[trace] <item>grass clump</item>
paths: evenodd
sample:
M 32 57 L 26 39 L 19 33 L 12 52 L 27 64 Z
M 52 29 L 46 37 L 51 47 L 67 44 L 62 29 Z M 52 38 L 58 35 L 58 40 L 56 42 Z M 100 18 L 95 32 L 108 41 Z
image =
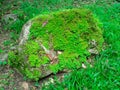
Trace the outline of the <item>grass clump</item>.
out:
M 22 51 L 18 51 L 13 54 L 9 54 L 9 60 L 11 65 L 21 71 L 24 75 L 28 76 L 28 78 L 37 80 L 42 76 L 43 72 L 47 72 L 47 70 L 52 71 L 50 72 L 56 73 L 59 71 L 66 69 L 71 69 L 80 68 L 82 63 L 82 62 L 86 62 L 87 58 L 92 55 L 91 54 L 88 49 L 93 49 L 93 48 L 99 52 L 101 51 L 103 42 L 104 40 L 102 34 L 101 25 L 99 21 L 93 15 L 90 10 L 84 9 L 69 9 L 71 10 L 66 10 L 50 13 L 52 14 L 44 14 L 36 17 L 32 19 L 32 25 L 30 31 L 29 40 L 22 47 L 21 45 Z M 46 49 L 54 51 L 56 54 L 57 60 L 52 59 L 52 60 L 48 57 L 47 57 L 46 53 L 40 45 L 39 46 L 40 42 Z M 93 40 L 95 43 L 93 46 L 91 43 Z M 61 54 L 56 53 L 60 50 Z M 45 65 L 45 70 L 40 69 L 42 69 Z M 54 61 L 54 63 L 50 62 Z M 12 57 L 13 59 L 10 58 Z

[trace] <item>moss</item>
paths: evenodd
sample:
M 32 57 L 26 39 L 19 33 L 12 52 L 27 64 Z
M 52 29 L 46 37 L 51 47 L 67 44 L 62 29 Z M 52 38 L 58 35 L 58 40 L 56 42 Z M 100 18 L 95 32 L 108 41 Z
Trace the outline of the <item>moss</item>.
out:
M 28 55 L 33 54 L 37 54 L 39 52 L 40 48 L 39 44 L 34 41 L 29 41 L 24 45 L 25 46 L 21 48 L 25 48 L 24 51 L 25 54 Z
M 24 73 L 28 78 L 33 80 L 38 81 L 41 74 L 41 72 L 40 71 L 36 69 L 31 69 L 33 70 L 26 68 L 24 71 Z
M 40 77 L 38 73 L 38 72 L 43 73 L 37 68 L 41 68 L 42 66 L 43 65 L 48 64 L 47 70 L 48 69 L 52 71 L 52 72 L 56 73 L 60 70 L 67 69 L 71 69 L 78 68 L 80 67 L 82 62 L 85 62 L 87 58 L 91 55 L 88 51 L 89 49 L 94 47 L 97 51 L 100 51 L 104 40 L 102 34 L 101 25 L 100 23 L 89 10 L 85 9 L 72 9 L 68 10 L 65 10 L 57 12 L 49 13 L 51 14 L 41 15 L 36 17 L 32 19 L 32 23 L 33 23 L 30 30 L 30 33 L 28 42 L 24 45 L 22 47 L 23 51 L 18 54 L 17 55 L 20 61 L 19 62 L 15 61 L 17 63 L 22 62 L 23 67 L 22 67 L 21 71 L 27 76 L 34 79 Z M 44 50 L 40 47 L 39 43 L 41 43 L 49 50 L 54 50 L 55 52 L 60 51 L 63 53 L 57 55 L 58 59 L 58 63 L 52 64 L 50 64 L 51 62 L 47 56 L 46 55 Z M 91 44 L 89 43 L 93 40 L 95 40 L 96 44 L 96 46 L 94 46 Z M 32 69 L 34 68 L 36 70 L 31 72 L 31 67 Z M 40 42 L 36 42 L 39 38 Z M 35 77 L 33 77 L 34 75 L 35 72 Z M 25 60 L 26 58 L 26 61 L 22 61 Z M 17 57 L 15 56 L 14 56 L 15 58 Z M 26 69 L 26 70 L 23 69 L 27 68 Z M 24 62 L 24 66 L 23 64 Z
M 48 15 L 41 15 L 33 19 L 33 24 L 30 31 L 31 32 L 30 37 L 30 39 L 37 38 L 39 37 L 44 45 L 49 48 L 51 48 L 49 44 L 50 43 L 54 44 L 53 45 L 52 48 L 56 51 L 63 51 L 63 53 L 62 54 L 58 56 L 59 64 L 60 64 L 59 67 L 68 68 L 72 68 L 80 65 L 80 63 L 86 61 L 86 58 L 91 55 L 90 54 L 88 51 L 89 48 L 94 47 L 90 44 L 89 43 L 90 41 L 95 40 L 97 44 L 98 45 L 94 46 L 97 50 L 98 51 L 100 51 L 104 40 L 103 39 L 102 35 L 101 24 L 94 16 L 91 12 L 91 11 L 84 9 L 73 9 L 69 10 L 65 10 L 61 12 L 55 12 Z M 46 44 L 43 43 L 45 42 Z M 45 26 L 44 24 L 45 22 Z
M 41 58 L 41 55 L 45 53 L 42 49 L 41 51 L 39 44 L 33 41 L 27 41 L 29 42 L 25 43 L 23 46 L 19 47 L 23 49 L 21 51 L 17 50 L 15 51 L 11 51 L 9 52 L 8 61 L 9 63 L 8 64 L 13 67 L 17 69 L 29 79 L 37 81 L 41 75 L 41 71 L 42 72 L 39 68 L 41 68 L 41 66 L 49 62 L 49 59 L 43 55 Z
M 18 59 L 17 56 L 15 55 L 15 52 L 12 51 L 8 53 L 8 63 L 10 66 L 12 66 L 14 65 L 17 66 L 18 64 L 17 64 L 18 62 L 16 63 L 14 61 Z M 15 63 L 15 64 L 14 63 Z

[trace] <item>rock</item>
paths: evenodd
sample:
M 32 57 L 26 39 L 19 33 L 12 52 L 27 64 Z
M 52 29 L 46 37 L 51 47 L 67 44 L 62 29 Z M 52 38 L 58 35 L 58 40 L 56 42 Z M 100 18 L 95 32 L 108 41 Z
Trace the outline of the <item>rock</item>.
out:
M 29 90 L 29 86 L 27 82 L 22 82 L 22 85 L 21 85 L 23 88 L 23 90 Z
M 85 64 L 83 62 L 82 64 L 82 68 L 86 69 L 87 68 Z
M 96 48 L 93 48 L 88 50 L 91 54 L 95 54 L 96 55 L 99 53 Z
M 15 14 L 7 14 L 2 17 L 2 21 L 6 24 L 11 24 L 17 20 L 17 15 Z
M 48 84 L 53 84 L 55 81 L 53 78 L 49 78 L 49 80 L 43 84 L 46 86 L 50 85 Z
M 7 52 L 6 54 L 1 54 L 0 57 L 0 61 L 2 61 L 2 62 L 6 60 L 7 60 L 8 56 Z
M 97 46 L 97 44 L 96 39 L 95 41 L 94 39 L 90 41 L 89 44 L 95 47 Z
M 89 10 L 83 9 L 71 9 L 69 10 L 65 10 L 57 12 L 54 12 L 50 14 L 40 15 L 30 20 L 23 26 L 22 31 L 20 35 L 18 48 L 15 49 L 9 52 L 8 59 L 10 66 L 14 67 L 15 68 L 30 79 L 36 81 L 49 75 L 53 73 L 55 74 L 60 71 L 65 71 L 63 70 L 69 71 L 74 68 L 78 68 L 82 67 L 85 68 L 87 67 L 81 63 L 85 62 L 87 58 L 91 56 L 93 53 L 97 54 L 101 51 L 102 44 L 104 41 L 102 34 L 101 26 L 99 22 Z
M 62 52 L 61 51 L 57 51 L 58 54 L 62 54 Z
M 25 43 L 28 38 L 30 28 L 32 23 L 31 20 L 29 21 L 23 26 L 22 31 L 20 35 L 19 41 L 19 45 L 21 45 Z

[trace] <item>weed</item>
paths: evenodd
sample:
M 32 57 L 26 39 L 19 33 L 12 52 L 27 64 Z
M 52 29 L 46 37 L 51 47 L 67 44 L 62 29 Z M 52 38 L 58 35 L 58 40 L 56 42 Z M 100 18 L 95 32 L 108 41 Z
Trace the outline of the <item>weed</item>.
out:
M 9 86 L 12 84 L 14 84 L 13 80 L 12 82 L 13 78 L 11 78 L 12 74 L 13 74 L 13 70 L 9 70 L 9 71 L 6 72 L 8 73 L 1 74 L 0 77 L 0 90 L 5 90 L 7 89 L 4 87 Z
M 4 49 L 3 51 L 0 47 L 0 53 L 3 53 L 4 51 Z
M 3 43 L 4 46 L 7 46 L 11 44 L 11 40 L 5 40 Z
M 3 66 L 7 64 L 7 61 L 1 61 L 0 59 L 0 66 Z

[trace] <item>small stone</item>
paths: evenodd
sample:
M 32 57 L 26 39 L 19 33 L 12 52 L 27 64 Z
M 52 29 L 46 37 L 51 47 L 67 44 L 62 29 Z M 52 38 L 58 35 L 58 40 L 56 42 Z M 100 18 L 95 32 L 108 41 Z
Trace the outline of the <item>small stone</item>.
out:
M 8 56 L 8 54 L 3 54 L 5 55 L 0 55 L 0 60 L 3 61 L 7 60 Z
M 61 51 L 57 51 L 58 54 L 62 54 L 62 52 Z
M 94 48 L 92 49 L 87 50 L 92 54 L 98 54 L 98 51 Z
M 22 86 L 24 90 L 29 90 L 29 86 L 27 82 L 22 82 Z
M 18 19 L 16 14 L 7 14 L 3 16 L 2 19 L 3 20 L 5 24 L 10 24 L 14 22 Z
M 50 78 L 50 82 L 53 83 L 54 83 L 54 79 L 52 78 Z
M 84 63 L 82 63 L 82 66 L 85 70 L 87 68 Z
M 44 84 L 45 86 L 49 85 L 49 82 L 45 82 Z
M 93 46 L 97 46 L 97 42 L 93 39 L 88 43 L 91 44 Z

